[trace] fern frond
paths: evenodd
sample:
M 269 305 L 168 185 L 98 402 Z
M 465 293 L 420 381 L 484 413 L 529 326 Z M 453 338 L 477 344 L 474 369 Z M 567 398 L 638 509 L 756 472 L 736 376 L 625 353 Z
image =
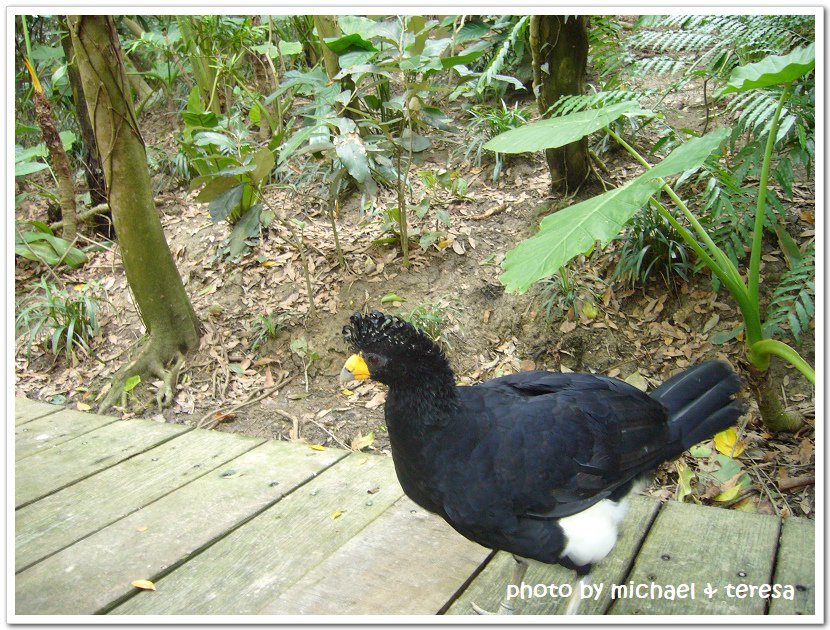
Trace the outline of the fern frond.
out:
M 516 47 L 517 41 L 523 37 L 531 16 L 523 16 L 516 23 L 511 30 L 509 36 L 505 39 L 497 53 L 477 81 L 476 92 L 482 93 L 496 81 L 504 68 L 506 64 L 509 52 Z
M 802 255 L 801 258 L 792 263 L 791 267 L 783 273 L 767 308 L 767 316 L 763 331 L 768 337 L 783 331 L 785 323 L 795 341 L 799 342 L 803 333 L 808 330 L 815 313 L 815 255 L 814 242 Z
M 655 90 L 609 90 L 581 95 L 564 95 L 550 107 L 545 116 L 558 116 L 585 110 L 599 108 L 618 103 L 632 101 L 640 102 L 655 94 Z
M 632 76 L 637 77 L 660 75 L 672 77 L 685 71 L 688 65 L 685 61 L 665 56 L 656 56 L 634 61 L 631 65 L 629 70 Z

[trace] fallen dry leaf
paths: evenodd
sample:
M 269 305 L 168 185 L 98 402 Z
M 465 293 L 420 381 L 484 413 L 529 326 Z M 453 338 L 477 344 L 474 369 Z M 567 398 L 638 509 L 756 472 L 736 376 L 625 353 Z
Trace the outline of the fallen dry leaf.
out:
M 812 460 L 814 452 L 814 446 L 812 440 L 805 438 L 800 443 L 798 451 L 798 459 L 800 464 L 805 465 L 810 464 Z
M 152 581 L 144 579 L 138 579 L 140 580 L 135 580 L 130 583 L 134 587 L 145 590 L 150 590 L 155 591 L 156 587 Z
M 642 391 L 646 391 L 648 387 L 647 381 L 639 371 L 635 371 L 623 380 L 633 386 Z
M 357 435 L 351 442 L 351 446 L 352 450 L 359 451 L 372 445 L 374 441 L 375 437 L 374 432 L 372 431 L 364 436 L 359 433 Z

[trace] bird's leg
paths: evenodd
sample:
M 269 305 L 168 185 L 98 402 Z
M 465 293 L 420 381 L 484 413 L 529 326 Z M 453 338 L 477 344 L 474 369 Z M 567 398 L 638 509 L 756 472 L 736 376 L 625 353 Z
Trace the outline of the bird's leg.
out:
M 565 615 L 574 615 L 578 614 L 578 609 L 580 605 L 582 598 L 583 587 L 590 582 L 590 575 L 584 575 L 578 582 L 574 591 L 568 601 Z
M 483 615 L 503 614 L 508 615 L 514 614 L 514 609 L 512 603 L 512 598 L 508 597 L 511 590 L 508 586 L 507 592 L 502 600 L 496 613 L 489 612 L 483 609 L 472 601 L 471 606 L 476 614 Z M 515 585 L 518 590 L 528 568 L 528 560 L 515 555 L 512 557 L 515 560 L 509 585 Z

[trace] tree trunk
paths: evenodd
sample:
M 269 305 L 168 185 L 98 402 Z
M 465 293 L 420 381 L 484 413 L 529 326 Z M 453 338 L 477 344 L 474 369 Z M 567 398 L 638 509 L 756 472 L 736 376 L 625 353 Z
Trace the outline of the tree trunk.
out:
M 775 433 L 797 431 L 803 424 L 802 419 L 796 414 L 787 411 L 782 403 L 780 391 L 781 387 L 771 373 L 770 368 L 762 371 L 755 368 L 750 364 L 748 382 L 756 400 L 763 425 L 769 431 Z
M 178 373 L 187 352 L 199 343 L 199 322 L 186 294 L 169 248 L 154 204 L 145 148 L 136 120 L 124 65 L 123 56 L 113 19 L 103 15 L 89 16 L 69 16 L 68 22 L 84 91 L 100 154 L 124 269 L 147 333 L 141 352 L 119 371 L 100 407 L 104 412 L 123 394 L 123 385 L 133 375 L 163 379 L 163 385 L 157 396 L 160 406 L 172 403 Z
M 271 119 L 276 123 L 274 111 L 279 104 L 279 98 L 274 99 L 274 105 L 268 105 L 264 104 L 264 98 L 277 90 L 278 81 L 273 63 L 268 55 L 250 51 L 254 72 L 256 92 L 263 97 L 258 99 L 257 104 L 260 110 L 259 131 L 259 139 L 263 142 L 268 142 L 272 136 Z M 252 16 L 252 26 L 258 26 L 261 22 L 261 16 Z M 270 29 L 267 42 L 271 42 Z
M 530 39 L 534 79 L 533 83 L 539 110 L 542 115 L 564 95 L 582 94 L 587 61 L 588 45 L 588 16 L 567 16 L 545 15 L 532 17 L 530 24 Z M 546 150 L 546 158 L 551 176 L 551 191 L 563 189 L 566 193 L 576 191 L 585 180 L 589 172 L 589 162 L 587 137 L 560 148 Z
M 328 78 L 331 80 L 340 72 L 339 60 L 339 56 L 325 45 L 325 39 L 330 38 L 339 37 L 342 33 L 338 24 L 336 16 L 328 15 L 314 15 L 314 23 L 317 30 Z
M 107 202 L 106 188 L 101 164 L 98 154 L 94 132 L 89 117 L 79 72 L 74 57 L 74 51 L 72 47 L 71 38 L 68 33 L 61 40 L 67 63 L 68 77 L 73 96 L 74 114 L 81 132 L 83 147 L 83 166 L 88 189 L 90 194 L 90 207 L 96 207 Z M 114 237 L 110 230 L 111 224 L 111 217 L 96 219 L 95 229 L 109 238 Z M 66 21 L 62 18 L 61 25 L 66 28 Z
M 51 105 L 45 95 L 34 68 L 26 58 L 25 63 L 30 73 L 32 80 L 35 116 L 49 154 L 51 164 L 57 182 L 59 203 L 63 222 L 63 238 L 71 242 L 75 240 L 77 231 L 77 211 L 75 199 L 75 193 L 72 170 L 58 131 L 57 124 Z

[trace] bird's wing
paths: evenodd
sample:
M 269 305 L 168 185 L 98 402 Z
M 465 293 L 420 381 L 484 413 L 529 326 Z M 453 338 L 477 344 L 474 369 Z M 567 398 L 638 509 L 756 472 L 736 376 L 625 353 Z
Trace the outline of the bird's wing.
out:
M 536 518 L 560 518 L 583 510 L 617 490 L 657 463 L 668 439 L 665 410 L 663 406 L 635 388 L 619 380 L 583 374 L 557 374 L 545 372 L 527 372 L 489 381 L 479 386 L 459 388 L 466 422 L 476 424 L 478 442 L 470 459 L 477 462 L 469 475 L 459 470 L 468 495 L 467 501 L 496 493 L 511 504 L 514 515 Z

